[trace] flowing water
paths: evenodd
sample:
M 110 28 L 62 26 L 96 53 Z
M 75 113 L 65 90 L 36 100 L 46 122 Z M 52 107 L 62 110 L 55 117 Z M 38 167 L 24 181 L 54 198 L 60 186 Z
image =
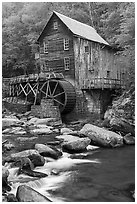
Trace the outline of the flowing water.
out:
M 77 154 L 72 155 L 64 152 L 62 157 L 57 160 L 50 159 L 50 162 L 46 162 L 44 166 L 40 167 L 37 167 L 33 170 L 49 174 L 48 177 L 38 179 L 22 174 L 18 176 L 17 175 L 18 168 L 10 168 L 10 165 L 8 166 L 10 173 L 9 179 L 12 184 L 12 188 L 11 193 L 16 194 L 16 190 L 18 186 L 25 183 L 27 185 L 31 187 L 55 202 L 132 202 L 134 201 L 131 195 L 131 191 L 134 190 L 135 180 L 135 146 L 123 146 L 125 147 L 110 149 L 104 148 L 100 148 L 94 151 L 88 150 L 88 152 Z M 18 136 L 8 137 L 11 142 L 15 144 L 16 148 L 15 147 L 14 151 L 21 151 L 21 150 L 33 148 L 35 143 L 45 143 L 48 141 L 54 141 L 54 137 L 48 136 L 39 136 L 39 138 L 33 138 L 29 140 L 25 139 L 19 141 L 17 137 Z M 55 176 L 51 173 L 53 170 L 59 173 Z M 49 160 L 48 157 L 44 159 Z

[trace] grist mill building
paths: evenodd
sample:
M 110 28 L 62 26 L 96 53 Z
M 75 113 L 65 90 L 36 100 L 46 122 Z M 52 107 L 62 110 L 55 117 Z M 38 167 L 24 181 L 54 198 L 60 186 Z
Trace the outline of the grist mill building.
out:
M 39 73 L 35 75 L 15 77 L 11 79 L 10 86 L 10 96 L 24 97 L 26 101 L 31 101 L 35 105 L 39 105 L 40 101 L 44 98 L 45 101 L 49 99 L 54 100 L 54 105 L 59 107 L 60 112 L 63 114 L 77 114 L 75 113 L 95 112 L 103 115 L 108 106 L 111 102 L 112 96 L 115 90 L 123 88 L 123 79 L 125 74 L 123 69 L 122 71 L 119 66 L 118 67 L 116 51 L 98 34 L 94 28 L 54 11 L 37 40 L 37 43 L 39 47 L 39 52 L 35 54 L 36 66 L 39 67 Z

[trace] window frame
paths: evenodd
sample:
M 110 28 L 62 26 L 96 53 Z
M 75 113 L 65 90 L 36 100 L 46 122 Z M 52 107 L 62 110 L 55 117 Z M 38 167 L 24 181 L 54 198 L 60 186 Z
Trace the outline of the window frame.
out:
M 47 54 L 48 54 L 48 46 L 49 46 L 47 42 L 44 42 L 44 53 Z
M 58 21 L 54 21 L 53 24 L 53 28 L 54 30 L 58 30 Z
M 64 46 L 64 50 L 69 50 L 69 46 L 70 42 L 69 43 L 69 38 L 64 38 L 63 40 Z
M 107 72 L 106 77 L 109 78 L 110 76 L 110 70 L 107 70 Z
M 70 57 L 64 57 L 64 67 L 65 71 L 71 70 L 70 69 Z M 68 60 L 68 61 L 67 62 L 67 60 Z
M 85 48 L 85 53 L 89 54 L 89 45 L 86 45 Z

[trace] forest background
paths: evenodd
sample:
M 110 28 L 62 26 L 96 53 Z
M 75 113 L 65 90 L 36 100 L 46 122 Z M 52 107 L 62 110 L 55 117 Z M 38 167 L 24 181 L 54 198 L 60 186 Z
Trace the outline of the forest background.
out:
M 120 66 L 126 70 L 127 76 L 126 83 L 127 89 L 135 84 L 135 16 L 135 2 L 3 2 L 2 5 L 2 76 L 6 78 L 23 74 L 37 73 L 35 62 L 35 54 L 37 51 L 38 46 L 36 45 L 36 41 L 43 28 L 46 24 L 54 10 L 67 16 L 77 20 L 83 23 L 90 25 L 95 28 L 98 33 L 111 45 L 118 49 L 116 54 L 120 56 L 119 61 Z

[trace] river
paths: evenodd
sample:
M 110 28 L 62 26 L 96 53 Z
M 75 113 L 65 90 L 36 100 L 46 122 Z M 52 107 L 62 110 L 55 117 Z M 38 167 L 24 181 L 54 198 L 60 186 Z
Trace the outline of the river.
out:
M 12 188 L 11 193 L 16 194 L 16 190 L 18 186 L 24 183 L 35 189 L 55 202 L 132 202 L 134 201 L 131 194 L 135 187 L 135 147 L 131 145 L 118 148 L 111 149 L 107 148 L 100 148 L 94 151 L 88 150 L 88 152 L 77 154 L 72 155 L 64 152 L 62 158 L 56 160 L 52 160 L 44 165 L 43 167 L 37 167 L 33 170 L 45 173 L 47 173 L 49 176 L 45 178 L 37 179 L 24 175 L 17 176 L 17 172 L 18 168 L 11 168 L 8 166 L 10 173 L 9 179 L 12 184 Z M 35 143 L 45 143 L 50 141 L 54 141 L 55 136 L 37 136 L 39 137 L 29 136 L 20 136 L 10 135 L 4 137 L 13 143 L 16 147 L 11 152 L 16 152 L 24 150 L 34 148 Z M 56 175 L 51 174 L 51 170 L 55 170 L 60 172 Z

